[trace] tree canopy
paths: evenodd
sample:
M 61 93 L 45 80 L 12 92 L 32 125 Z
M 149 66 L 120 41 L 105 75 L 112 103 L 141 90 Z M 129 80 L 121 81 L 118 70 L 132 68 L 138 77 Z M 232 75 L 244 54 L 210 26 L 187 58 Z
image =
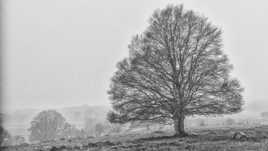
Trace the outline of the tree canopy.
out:
M 121 61 L 117 65 L 117 70 L 113 76 L 111 82 L 111 86 L 108 92 L 112 101 L 113 111 L 108 114 L 108 118 L 111 122 L 118 123 L 123 123 L 131 121 L 155 121 L 167 124 L 173 123 L 177 135 L 184 135 L 184 120 L 186 116 L 197 115 L 209 115 L 230 114 L 240 112 L 243 102 L 241 91 L 243 91 L 238 80 L 230 76 L 230 72 L 232 68 L 227 56 L 223 51 L 223 47 L 220 29 L 208 21 L 208 19 L 190 10 L 185 10 L 182 5 L 176 6 L 170 5 L 165 8 L 156 10 L 153 14 L 149 21 L 149 25 L 143 33 L 134 36 L 129 46 L 129 56 Z

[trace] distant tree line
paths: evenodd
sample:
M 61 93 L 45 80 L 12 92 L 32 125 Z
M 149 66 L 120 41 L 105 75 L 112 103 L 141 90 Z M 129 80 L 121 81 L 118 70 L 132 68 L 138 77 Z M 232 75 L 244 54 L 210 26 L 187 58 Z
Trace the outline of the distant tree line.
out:
M 0 121 L 0 146 L 16 145 L 18 145 L 22 144 L 26 142 L 25 138 L 22 136 L 17 135 L 13 136 L 2 126 L 2 118 L 3 118 L 1 114 Z
M 105 122 L 95 122 L 94 119 L 89 118 L 85 120 L 85 124 L 83 128 L 79 130 L 76 126 L 69 123 L 66 120 L 60 113 L 54 110 L 46 110 L 48 111 L 43 111 L 41 112 L 32 120 L 30 128 L 28 129 L 30 133 L 29 140 L 32 142 L 39 142 L 58 139 L 66 138 L 66 139 L 78 137 L 83 138 L 90 136 L 100 136 L 102 135 L 121 131 L 121 126 L 118 124 L 112 124 L 107 121 Z

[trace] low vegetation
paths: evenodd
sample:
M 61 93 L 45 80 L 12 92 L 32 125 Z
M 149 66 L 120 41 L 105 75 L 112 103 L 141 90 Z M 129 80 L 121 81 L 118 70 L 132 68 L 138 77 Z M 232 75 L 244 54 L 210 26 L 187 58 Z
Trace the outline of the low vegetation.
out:
M 131 151 L 135 150 L 139 151 L 143 150 L 150 151 L 175 151 L 179 150 L 204 151 L 240 151 L 255 150 L 264 151 L 268 150 L 268 126 L 258 126 L 260 127 L 248 128 L 230 128 L 204 129 L 193 129 L 187 130 L 192 134 L 185 137 L 174 137 L 172 130 L 162 131 L 157 131 L 146 133 L 131 133 L 119 135 L 114 134 L 100 137 L 91 137 L 83 139 L 81 138 L 63 139 L 51 141 L 42 142 L 37 144 L 24 144 L 15 146 L 3 147 L 2 146 L 1 150 L 6 151 L 13 151 L 17 150 L 24 151 L 101 151 L 105 150 L 114 151 Z M 247 136 L 244 138 L 234 138 L 234 134 L 238 132 L 244 133 Z

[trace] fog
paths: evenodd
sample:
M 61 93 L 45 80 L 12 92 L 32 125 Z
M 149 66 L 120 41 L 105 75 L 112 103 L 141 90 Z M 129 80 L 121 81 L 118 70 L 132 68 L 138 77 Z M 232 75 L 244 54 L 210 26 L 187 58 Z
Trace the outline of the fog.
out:
M 245 1 L 239 0 L 234 1 L 230 0 L 221 1 L 209 0 L 198 1 L 194 0 L 138 0 L 134 1 L 126 0 L 107 1 L 102 0 L 96 1 L 88 0 L 2 0 L 3 46 L 3 85 L 3 108 L 6 113 L 15 109 L 32 108 L 58 108 L 85 104 L 92 105 L 102 105 L 109 106 L 110 102 L 107 93 L 112 75 L 115 70 L 116 63 L 128 55 L 127 47 L 133 35 L 143 32 L 148 24 L 148 19 L 155 9 L 164 7 L 168 4 L 184 4 L 185 9 L 192 9 L 209 18 L 211 22 L 223 29 L 224 52 L 228 54 L 231 62 L 235 66 L 232 75 L 238 78 L 245 89 L 244 96 L 245 103 L 244 110 L 249 111 L 265 110 L 268 106 L 268 84 L 268 68 L 264 65 L 268 64 L 268 47 L 267 43 L 268 27 L 268 21 L 265 16 L 268 12 L 268 6 L 266 0 L 249 0 Z

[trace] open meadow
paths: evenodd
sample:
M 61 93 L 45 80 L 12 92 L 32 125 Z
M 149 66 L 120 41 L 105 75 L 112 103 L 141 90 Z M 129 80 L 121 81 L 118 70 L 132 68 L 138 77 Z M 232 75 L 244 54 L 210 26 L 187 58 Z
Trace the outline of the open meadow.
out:
M 156 131 L 148 133 L 144 132 L 142 133 L 116 134 L 99 137 L 83 139 L 82 138 L 64 139 L 58 140 L 29 145 L 30 144 L 25 144 L 21 145 L 2 148 L 3 151 L 178 151 L 176 150 L 194 151 L 198 150 L 199 151 L 268 151 L 268 126 L 257 126 L 259 127 L 247 128 L 236 128 L 232 127 L 209 129 L 204 128 L 202 129 L 196 129 L 188 130 L 191 135 L 184 137 L 172 137 L 173 131 Z M 247 137 L 233 138 L 235 132 L 240 132 L 245 133 Z

